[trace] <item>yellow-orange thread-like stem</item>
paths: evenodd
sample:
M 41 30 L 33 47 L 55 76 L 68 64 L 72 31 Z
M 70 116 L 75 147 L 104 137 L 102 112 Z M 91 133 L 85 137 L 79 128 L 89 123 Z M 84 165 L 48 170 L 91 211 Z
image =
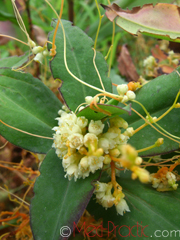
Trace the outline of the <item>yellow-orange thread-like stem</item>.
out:
M 51 56 L 55 56 L 56 52 L 56 47 L 55 42 L 56 36 L 60 21 L 59 22 L 59 18 L 60 20 L 62 15 L 63 9 L 64 0 L 62 0 L 61 5 L 60 13 L 59 16 L 56 26 L 53 37 L 52 45 L 52 49 L 50 50 L 51 52 L 50 56 L 51 54 Z

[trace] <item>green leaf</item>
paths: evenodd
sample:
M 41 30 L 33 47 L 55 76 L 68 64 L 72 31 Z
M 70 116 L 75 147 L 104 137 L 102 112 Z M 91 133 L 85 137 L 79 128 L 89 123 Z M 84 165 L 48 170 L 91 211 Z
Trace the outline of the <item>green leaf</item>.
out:
M 8 21 L 8 20 L 12 22 L 17 25 L 17 21 L 15 17 L 15 16 L 12 15 L 6 12 L 0 10 L 0 21 Z
M 58 123 L 54 120 L 58 115 L 58 111 L 61 107 L 61 103 L 51 91 L 39 80 L 35 78 L 30 74 L 17 72 L 5 68 L 0 70 L 0 119 L 5 123 L 13 127 L 20 129 L 29 133 L 47 137 L 52 137 L 53 132 L 52 129 Z M 51 148 L 53 140 L 47 139 L 31 136 L 13 129 L 0 123 L 0 134 L 12 143 L 23 148 L 33 152 L 46 153 Z
M 16 69 L 20 67 L 26 63 L 27 61 L 28 63 L 29 58 L 29 54 L 30 56 L 29 52 L 26 52 L 24 55 L 20 56 L 14 56 L 1 59 L 0 60 L 0 68 L 4 68 L 3 67 Z
M 125 114 L 131 114 L 131 110 L 129 105 L 126 107 L 122 108 L 117 106 L 101 104 L 97 104 L 99 108 L 104 110 L 110 113 L 111 115 L 111 117 L 118 115 Z M 84 116 L 89 120 L 100 120 L 106 117 L 107 117 L 107 115 L 103 113 L 99 112 L 97 112 L 93 110 L 88 106 L 89 107 L 86 107 L 77 114 L 78 117 L 83 116 Z
M 50 150 L 47 155 L 42 164 L 40 170 L 41 174 L 36 181 L 35 185 L 34 190 L 35 195 L 31 202 L 31 208 L 30 212 L 31 218 L 31 224 L 34 237 L 35 240 L 51 240 L 49 239 L 57 240 L 64 239 L 60 234 L 60 229 L 65 226 L 71 228 L 66 233 L 72 232 L 73 226 L 75 227 L 87 205 L 90 199 L 93 192 L 94 188 L 91 184 L 93 180 L 98 178 L 99 174 L 99 170 L 95 174 L 91 174 L 88 178 L 84 179 L 79 179 L 75 183 L 73 179 L 70 181 L 64 177 L 65 173 L 62 166 L 62 161 L 56 155 L 54 150 Z
M 93 64 L 94 51 L 92 50 L 93 42 L 82 30 L 76 27 L 72 26 L 70 22 L 66 21 L 62 21 L 65 30 L 67 47 L 66 45 L 66 53 L 67 63 L 70 70 L 75 76 L 79 78 L 85 82 L 94 86 L 98 88 L 102 89 L 97 73 Z M 80 83 L 71 76 L 67 70 L 64 63 L 64 55 L 63 57 L 64 49 L 64 43 L 62 29 L 60 24 L 58 30 L 56 37 L 56 55 L 49 65 L 51 65 L 51 69 L 54 79 L 58 79 L 62 80 L 62 85 L 60 91 L 65 101 L 69 108 L 73 111 L 82 103 L 85 102 L 85 96 L 94 96 L 100 92 L 95 90 Z M 97 52 L 95 62 L 102 79 L 106 91 L 110 92 L 112 91 L 112 87 L 110 79 L 106 75 L 108 70 L 107 68 L 107 64 L 104 59 L 103 55 Z M 49 40 L 52 41 L 54 31 L 50 33 Z M 53 26 L 56 26 L 56 22 L 57 21 L 53 22 Z M 47 46 L 51 49 L 51 44 Z
M 136 7 L 131 10 L 123 10 L 115 3 L 110 6 L 101 5 L 106 9 L 106 15 L 111 22 L 116 18 L 116 24 L 122 28 L 126 31 L 132 34 L 136 35 L 140 32 L 147 35 L 154 37 L 171 41 L 180 42 L 180 19 L 179 12 L 180 8 L 176 5 L 164 3 L 158 3 L 154 6 L 151 4 L 147 4 L 142 7 Z
M 170 239 L 176 240 L 179 235 L 179 226 L 180 216 L 179 212 L 180 196 L 180 188 L 176 191 L 170 192 L 158 192 L 149 185 L 142 184 L 137 180 L 132 180 L 128 171 L 125 175 L 122 173 L 120 178 L 117 178 L 118 183 L 123 187 L 123 192 L 125 195 L 125 199 L 131 211 L 132 212 L 126 212 L 123 216 L 117 215 L 115 207 L 110 208 L 106 210 L 100 205 L 92 198 L 89 204 L 87 209 L 97 220 L 101 218 L 103 219 L 103 227 L 108 229 L 105 230 L 110 233 L 114 233 L 117 239 L 121 239 L 126 238 L 132 240 L 136 237 L 142 239 L 163 239 L 163 234 Z M 107 177 L 105 176 L 99 181 L 103 182 L 107 182 Z M 170 231 L 174 231 L 175 232 L 171 232 L 171 238 L 170 235 Z M 137 223 L 139 227 L 137 228 Z
M 180 77 L 175 71 L 168 75 L 163 75 L 155 79 L 150 81 L 146 84 L 140 89 L 136 93 L 136 101 L 140 102 L 147 110 L 152 116 L 158 117 L 168 110 L 172 105 L 180 88 Z M 179 144 L 175 142 L 160 134 L 150 126 L 147 126 L 141 130 L 134 135 L 130 138 L 129 143 L 133 145 L 137 149 L 141 149 L 152 145 L 156 142 L 158 138 L 164 138 L 164 144 L 160 146 L 144 152 L 140 154 L 142 156 L 164 154 L 171 151 L 179 149 Z M 175 136 L 180 137 L 180 125 L 176 123 L 180 121 L 180 109 L 174 109 L 159 121 L 157 123 L 167 131 Z M 121 116 L 129 123 L 129 127 L 136 129 L 145 122 L 132 110 L 131 112 L 131 116 L 125 115 Z M 141 106 L 136 103 L 132 103 L 132 108 L 138 112 L 144 117 L 146 117 L 146 113 L 144 111 Z M 180 68 L 176 69 L 180 71 Z

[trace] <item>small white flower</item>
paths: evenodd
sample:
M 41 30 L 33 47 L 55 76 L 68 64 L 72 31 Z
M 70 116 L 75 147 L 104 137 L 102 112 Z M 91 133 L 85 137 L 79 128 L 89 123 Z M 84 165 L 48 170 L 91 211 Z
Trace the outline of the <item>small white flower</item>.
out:
M 99 192 L 106 192 L 109 185 L 107 183 L 103 183 L 98 181 L 97 182 L 95 185 L 96 187 L 94 192 L 96 193 Z
M 116 210 L 118 214 L 122 215 L 126 212 L 130 212 L 130 210 L 125 200 L 123 199 L 119 200 L 121 201 L 116 205 Z
M 76 124 L 82 129 L 83 128 L 87 126 L 88 125 L 88 121 L 85 117 L 81 116 L 83 117 L 78 117 L 77 120 Z
M 88 169 L 89 167 L 88 157 L 86 156 L 82 158 L 79 164 L 80 164 L 81 168 Z
M 70 147 L 72 148 L 79 149 L 82 145 L 83 147 L 83 135 L 78 133 L 75 133 L 71 134 L 68 138 L 68 139 L 70 142 Z
M 71 165 L 67 168 L 65 177 L 69 177 L 67 178 L 70 180 L 74 177 L 75 182 L 76 181 L 78 177 L 78 168 L 77 164 L 73 164 Z
M 143 63 L 144 67 L 146 67 L 150 69 L 152 69 L 155 65 L 156 67 L 156 60 L 153 56 L 149 56 L 149 57 L 145 59 Z
M 81 155 L 77 153 L 72 153 L 74 154 L 69 155 L 71 156 L 65 155 L 63 159 L 62 164 L 65 170 L 71 165 L 75 163 L 77 165 L 78 164 L 80 159 L 81 159 Z
M 102 156 L 99 157 L 95 156 L 88 156 L 89 167 L 91 172 L 94 173 L 96 170 L 101 169 L 102 169 L 103 165 L 103 163 L 104 157 Z
M 120 144 L 126 144 L 129 138 L 130 137 L 123 135 L 125 134 L 120 134 L 119 138 L 120 140 Z
M 38 53 L 38 55 L 37 53 L 33 60 L 41 64 L 43 63 L 43 61 L 44 57 L 42 53 Z
M 118 134 L 111 132 L 106 132 L 108 133 L 104 133 L 102 136 L 102 138 L 108 139 L 109 145 L 109 149 L 110 149 L 114 148 L 117 143 L 116 140 L 118 139 L 116 139 L 118 135 Z
M 98 139 L 96 135 L 91 133 L 87 133 L 84 137 L 84 144 L 87 148 L 88 147 L 90 143 L 96 145 L 98 141 Z
M 107 138 L 100 138 L 98 142 L 98 147 L 103 149 L 106 154 L 109 153 L 110 146 L 109 141 Z
M 91 120 L 88 128 L 89 133 L 94 133 L 92 134 L 98 135 L 103 132 L 104 125 L 100 120 L 96 121 Z
M 127 128 L 125 132 L 122 134 L 129 137 L 133 136 L 134 132 L 134 131 L 133 127 L 128 127 L 130 128 Z
M 64 113 L 61 113 L 61 118 L 59 119 L 61 119 L 60 123 L 63 122 L 65 122 L 71 124 L 71 123 L 75 124 L 77 120 L 77 115 L 76 117 L 75 113 L 71 112 L 71 113 L 62 112 Z
M 101 205 L 105 208 L 107 209 L 108 208 L 112 207 L 114 203 L 115 198 L 111 195 L 113 194 L 109 195 L 104 195 L 104 196 L 101 201 Z

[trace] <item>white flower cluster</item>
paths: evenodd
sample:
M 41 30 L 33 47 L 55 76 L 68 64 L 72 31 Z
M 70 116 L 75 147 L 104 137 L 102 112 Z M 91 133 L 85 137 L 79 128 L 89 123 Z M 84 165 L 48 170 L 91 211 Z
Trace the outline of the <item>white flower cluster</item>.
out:
M 29 43 L 29 45 L 32 49 L 33 54 L 35 54 L 36 55 L 33 60 L 41 64 L 43 63 L 43 59 L 47 56 L 49 56 L 49 51 L 48 53 L 47 47 L 36 46 L 36 43 L 34 41 L 30 40 Z
M 122 215 L 126 212 L 130 212 L 130 210 L 124 198 L 125 195 L 121 192 L 121 196 L 118 200 L 118 202 L 119 203 L 115 204 L 115 198 L 112 194 L 111 191 L 112 187 L 112 183 L 102 183 L 97 181 L 96 185 L 95 183 L 96 189 L 95 187 L 95 192 L 94 192 L 96 196 L 97 202 L 101 204 L 106 209 L 111 207 L 114 205 L 115 205 L 117 213 L 121 215 Z
M 167 171 L 163 174 L 163 173 L 159 175 L 156 173 L 151 174 L 150 177 L 150 182 L 152 183 L 152 187 L 157 189 L 159 191 L 163 191 L 176 190 L 178 186 L 179 185 L 175 182 L 177 181 L 176 175 L 171 172 Z
M 54 127 L 55 134 L 53 135 L 54 141 L 53 145 L 59 158 L 62 158 L 62 164 L 66 173 L 66 177 L 70 179 L 74 177 L 74 179 L 88 177 L 90 173 L 93 173 L 97 170 L 103 168 L 103 164 L 108 164 L 112 161 L 110 156 L 118 157 L 121 153 L 120 150 L 121 144 L 126 144 L 130 136 L 132 136 L 134 131 L 133 128 L 128 128 L 127 122 L 123 119 L 119 117 L 115 117 L 110 120 L 110 127 L 106 133 L 103 133 L 104 125 L 100 120 L 96 121 L 91 120 L 88 125 L 88 120 L 84 117 L 78 117 L 73 113 L 68 113 L 61 110 L 58 112 L 61 117 L 57 118 L 58 122 L 58 126 Z M 123 134 L 119 128 L 125 128 L 126 130 Z
M 66 175 L 70 180 L 73 176 L 75 180 L 82 177 L 83 178 L 88 177 L 90 172 L 93 173 L 97 170 L 103 168 L 103 162 L 104 158 L 102 149 L 98 149 L 98 139 L 97 135 L 101 134 L 103 130 L 104 126 L 101 121 L 91 121 L 88 127 L 88 132 L 87 130 L 88 120 L 84 117 L 78 117 L 73 113 L 67 113 L 61 110 L 58 112 L 61 117 L 57 118 L 59 127 L 54 127 L 53 130 L 57 132 L 54 135 L 54 141 L 53 146 L 56 150 L 56 154 L 62 159 L 62 164 L 66 173 L 65 177 Z
M 128 85 L 126 84 L 122 84 L 117 86 L 117 91 L 120 96 L 122 96 L 122 100 L 121 101 L 122 103 L 133 100 L 137 97 L 136 96 L 134 92 L 130 90 L 128 90 Z

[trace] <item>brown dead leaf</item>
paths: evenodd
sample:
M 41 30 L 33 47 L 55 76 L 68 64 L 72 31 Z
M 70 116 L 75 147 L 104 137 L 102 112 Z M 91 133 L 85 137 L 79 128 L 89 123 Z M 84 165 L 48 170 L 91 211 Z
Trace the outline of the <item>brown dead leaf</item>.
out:
M 119 65 L 118 63 L 118 68 L 121 74 L 122 75 L 126 77 L 127 81 L 133 81 L 137 82 L 139 78 L 139 76 L 133 63 L 132 59 L 128 50 L 125 44 L 124 46 L 123 44 L 120 55 L 118 59 Z
M 117 5 L 118 4 L 113 3 L 113 4 L 108 6 L 101 4 L 101 5 L 106 11 L 106 15 L 109 20 L 113 22 L 116 17 L 116 24 L 131 34 L 136 35 L 140 32 L 160 39 L 163 35 L 163 39 L 176 41 L 180 43 L 179 31 L 180 33 L 180 9 L 177 5 L 165 3 L 157 3 L 156 5 L 150 4 L 146 4 L 142 7 L 135 7 L 131 10 L 124 10 Z
M 152 56 L 158 60 L 158 62 L 160 62 L 166 59 L 167 57 L 167 55 L 160 49 L 159 45 L 156 45 L 155 48 L 151 49 Z

